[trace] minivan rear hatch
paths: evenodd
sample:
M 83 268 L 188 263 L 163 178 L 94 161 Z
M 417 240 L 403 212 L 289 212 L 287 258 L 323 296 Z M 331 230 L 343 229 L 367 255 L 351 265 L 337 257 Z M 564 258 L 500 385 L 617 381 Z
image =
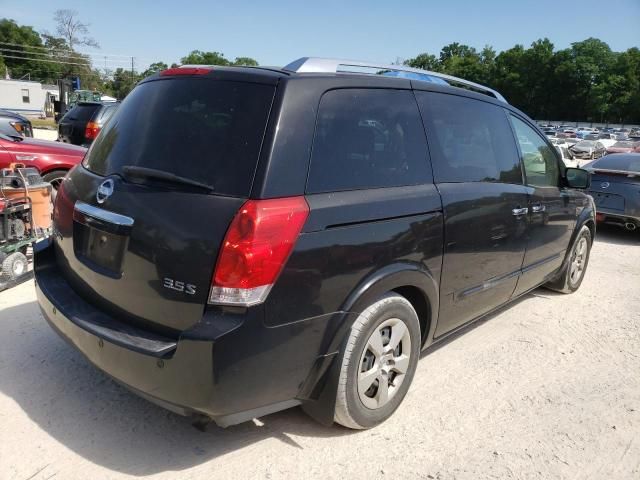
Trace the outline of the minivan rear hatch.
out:
M 74 170 L 63 184 L 54 211 L 56 256 L 58 265 L 71 286 L 88 301 L 121 320 L 166 334 L 182 331 L 202 319 L 219 250 L 229 224 L 250 193 L 275 92 L 275 82 L 238 81 L 236 75 L 226 81 L 222 75 L 160 76 L 139 84 L 128 96 L 92 145 L 81 167 Z

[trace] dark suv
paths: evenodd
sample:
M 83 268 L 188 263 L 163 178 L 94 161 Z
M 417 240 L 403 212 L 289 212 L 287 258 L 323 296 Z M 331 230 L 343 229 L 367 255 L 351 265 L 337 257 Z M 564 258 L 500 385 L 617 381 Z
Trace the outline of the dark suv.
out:
M 79 102 L 66 113 L 59 122 L 58 127 L 58 141 L 88 147 L 98 135 L 103 127 L 116 111 L 120 103 L 112 102 Z
M 170 68 L 137 84 L 92 146 L 82 165 L 71 171 L 59 189 L 54 210 L 54 234 L 49 243 L 37 243 L 35 272 L 39 303 L 50 325 L 102 371 L 142 396 L 180 414 L 206 416 L 225 426 L 297 405 L 323 423 L 338 422 L 350 428 L 369 428 L 390 417 L 407 393 L 422 349 L 542 284 L 569 294 L 581 285 L 595 231 L 593 199 L 575 188 L 588 188 L 589 173 L 564 167 L 553 146 L 528 117 L 508 104 L 496 91 L 452 77 L 400 67 L 303 58 L 282 69 L 206 67 Z

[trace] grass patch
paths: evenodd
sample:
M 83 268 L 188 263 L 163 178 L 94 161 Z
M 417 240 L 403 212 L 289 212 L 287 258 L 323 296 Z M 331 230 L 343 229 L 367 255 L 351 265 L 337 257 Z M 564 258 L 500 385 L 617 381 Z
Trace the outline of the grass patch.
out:
M 44 119 L 32 119 L 30 120 L 33 128 L 42 128 L 57 129 L 57 126 L 53 118 L 48 118 Z

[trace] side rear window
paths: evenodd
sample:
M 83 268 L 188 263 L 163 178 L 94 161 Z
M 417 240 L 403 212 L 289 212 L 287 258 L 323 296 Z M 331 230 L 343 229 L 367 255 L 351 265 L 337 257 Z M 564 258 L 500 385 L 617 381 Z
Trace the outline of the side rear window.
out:
M 522 172 L 512 132 L 504 111 L 499 107 L 486 102 L 454 95 L 430 92 L 416 92 L 419 106 L 424 120 L 429 142 L 435 181 L 439 183 L 482 182 L 522 183 Z
M 344 89 L 329 91 L 323 95 L 319 108 L 307 187 L 307 193 L 314 193 L 384 187 L 414 185 L 432 181 L 428 159 L 426 139 L 415 99 L 411 91 L 382 89 Z

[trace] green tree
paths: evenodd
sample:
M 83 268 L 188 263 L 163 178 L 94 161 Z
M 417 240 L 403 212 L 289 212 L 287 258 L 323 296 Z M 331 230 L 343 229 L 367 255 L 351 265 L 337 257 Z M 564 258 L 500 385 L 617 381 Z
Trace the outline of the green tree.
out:
M 29 75 L 33 78 L 38 78 L 43 75 L 46 75 L 49 68 L 45 66 L 47 62 L 39 61 L 37 59 L 47 59 L 40 48 L 43 44 L 39 34 L 31 26 L 20 26 L 15 21 L 5 18 L 0 21 L 0 45 L 4 63 L 9 70 L 10 75 L 14 78 L 19 78 Z
M 232 65 L 237 66 L 258 66 L 258 62 L 254 59 L 250 57 L 236 57 L 233 62 L 226 58 L 222 52 L 206 52 L 198 50 L 193 50 L 186 56 L 181 59 L 181 64 L 186 65 L 219 65 L 228 66 Z
M 258 62 L 254 59 L 249 57 L 236 57 L 233 63 L 233 65 L 238 66 L 259 66 Z
M 121 100 L 125 98 L 128 94 L 135 86 L 140 79 L 140 76 L 128 70 L 124 70 L 123 68 L 117 68 L 113 73 L 112 78 L 104 84 L 104 91 L 112 95 Z
M 607 87 L 610 95 L 607 113 L 607 120 L 614 122 L 627 122 L 640 123 L 640 49 L 634 47 L 616 55 L 615 61 L 607 78 L 604 83 Z
M 479 83 L 486 81 L 485 68 L 483 64 L 481 55 L 472 47 L 455 42 L 443 47 L 440 53 L 439 61 L 444 72 L 451 75 Z
M 480 63 L 482 67 L 482 73 L 480 83 L 491 85 L 493 78 L 495 66 L 495 62 L 497 54 L 495 50 L 490 46 L 486 45 L 480 53 Z
M 435 71 L 439 71 L 440 67 L 440 63 L 437 57 L 434 55 L 426 53 L 422 53 L 413 58 L 411 58 L 404 61 L 404 64 L 413 68 L 417 68 L 425 70 Z
M 440 53 L 439 60 L 441 64 L 445 64 L 454 57 L 462 57 L 473 56 L 477 55 L 476 50 L 472 47 L 454 42 L 443 47 Z
M 155 62 L 149 65 L 149 66 L 141 75 L 142 78 L 152 75 L 161 71 L 169 68 L 167 64 L 163 62 L 159 61 L 160 62 Z
M 226 66 L 232 64 L 229 60 L 225 58 L 223 53 L 217 52 L 206 52 L 198 50 L 193 50 L 186 56 L 180 59 L 183 65 L 221 65 Z

